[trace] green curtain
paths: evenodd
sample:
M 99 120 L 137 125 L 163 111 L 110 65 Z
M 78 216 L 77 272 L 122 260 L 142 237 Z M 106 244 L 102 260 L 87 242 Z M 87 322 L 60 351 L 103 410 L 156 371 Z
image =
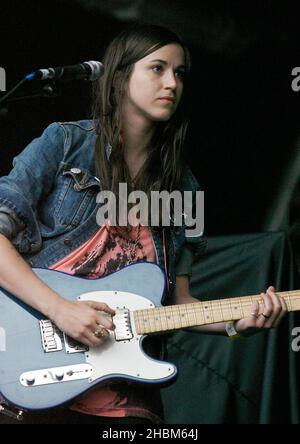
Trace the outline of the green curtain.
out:
M 167 342 L 168 359 L 178 365 L 179 375 L 176 382 L 162 391 L 166 420 L 169 424 L 209 424 L 240 423 L 244 424 L 299 423 L 299 371 L 300 353 L 292 350 L 292 330 L 294 326 L 300 327 L 300 312 L 289 313 L 277 329 L 262 332 L 246 339 L 232 341 L 227 337 L 183 331 L 170 335 Z M 208 247 L 205 256 L 198 262 L 193 264 L 193 274 L 191 278 L 191 293 L 201 300 L 218 299 L 260 293 L 270 285 L 274 285 L 278 291 L 290 290 L 300 288 L 290 243 L 284 232 L 263 233 L 214 237 L 208 238 Z

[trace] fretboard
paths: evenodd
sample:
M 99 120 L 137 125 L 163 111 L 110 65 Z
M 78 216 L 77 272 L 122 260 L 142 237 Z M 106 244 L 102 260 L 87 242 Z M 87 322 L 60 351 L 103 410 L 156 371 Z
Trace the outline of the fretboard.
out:
M 252 310 L 252 305 L 255 300 L 259 303 L 259 313 L 263 313 L 264 305 L 263 300 L 260 295 L 246 296 L 192 303 L 168 306 L 134 311 L 134 320 L 136 329 L 138 334 L 147 334 L 164 332 L 177 330 L 195 326 L 232 320 L 237 320 L 251 314 Z M 276 292 L 277 296 L 284 297 L 289 311 L 295 311 L 300 310 L 300 290 L 293 290 L 295 291 Z

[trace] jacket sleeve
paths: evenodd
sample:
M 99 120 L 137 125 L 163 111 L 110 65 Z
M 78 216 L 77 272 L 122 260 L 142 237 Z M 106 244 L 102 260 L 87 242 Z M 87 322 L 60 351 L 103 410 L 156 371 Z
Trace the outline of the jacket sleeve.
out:
M 0 178 L 0 206 L 5 208 L 4 215 L 2 215 L 2 228 L 10 237 L 16 229 L 18 233 L 18 241 L 16 246 L 21 253 L 33 252 L 39 250 L 41 246 L 41 237 L 36 216 L 38 204 L 42 199 L 51 189 L 53 185 L 55 176 L 60 162 L 63 158 L 64 148 L 64 131 L 61 125 L 54 123 L 47 127 L 41 136 L 35 139 L 17 156 L 13 160 L 13 168 L 9 174 Z M 17 230 L 22 226 L 21 231 Z
M 194 260 L 194 256 L 193 253 L 190 248 L 189 248 L 185 245 L 182 251 L 178 261 L 175 265 L 175 274 L 176 276 L 180 276 L 185 275 L 192 276 L 192 265 Z
M 9 207 L 0 206 L 0 233 L 2 234 L 10 240 L 12 240 L 17 237 L 18 233 L 23 231 L 25 227 L 25 225 L 15 214 Z

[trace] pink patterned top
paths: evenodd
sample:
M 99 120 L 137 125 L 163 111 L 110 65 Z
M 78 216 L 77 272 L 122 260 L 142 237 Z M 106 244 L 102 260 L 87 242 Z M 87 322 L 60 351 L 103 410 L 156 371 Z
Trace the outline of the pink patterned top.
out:
M 123 228 L 113 227 L 107 224 L 99 229 L 95 235 L 84 244 L 50 268 L 70 274 L 92 278 L 103 276 L 114 272 L 130 264 L 140 261 L 158 262 L 152 238 L 148 228 L 140 225 L 133 227 L 125 233 Z M 73 405 L 71 409 L 90 415 L 115 417 L 132 416 L 143 417 L 157 423 L 162 423 L 162 408 L 158 389 L 130 382 L 117 382 L 109 382 L 94 389 Z

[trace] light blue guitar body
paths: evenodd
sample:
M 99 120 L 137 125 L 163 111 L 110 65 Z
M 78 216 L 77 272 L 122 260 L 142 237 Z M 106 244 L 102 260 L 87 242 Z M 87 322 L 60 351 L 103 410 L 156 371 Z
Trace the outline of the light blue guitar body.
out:
M 165 275 L 161 268 L 153 263 L 141 262 L 127 267 L 106 277 L 95 279 L 85 279 L 46 269 L 34 269 L 35 273 L 50 287 L 68 300 L 94 300 L 106 302 L 110 307 L 118 311 L 113 322 L 118 326 L 115 332 L 111 332 L 104 345 L 87 350 L 84 346 L 76 350 L 76 343 L 61 333 L 56 331 L 54 326 L 46 322 L 40 323 L 45 317 L 5 291 L 0 289 L 0 394 L 12 405 L 27 410 L 39 410 L 51 408 L 67 403 L 102 382 L 113 379 L 122 379 L 157 384 L 165 383 L 176 376 L 177 370 L 173 364 L 155 360 L 146 355 L 142 347 L 143 336 L 137 333 L 133 314 L 135 310 L 146 309 L 160 305 L 165 286 Z

